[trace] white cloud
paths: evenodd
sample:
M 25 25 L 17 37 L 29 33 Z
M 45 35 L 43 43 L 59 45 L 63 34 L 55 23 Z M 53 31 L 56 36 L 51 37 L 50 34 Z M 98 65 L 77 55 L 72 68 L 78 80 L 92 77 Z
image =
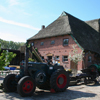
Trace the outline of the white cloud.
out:
M 27 2 L 21 2 L 21 0 L 20 1 L 18 0 L 5 0 L 7 3 L 6 7 L 5 5 L 1 5 L 0 3 L 0 12 L 6 13 L 12 15 L 10 14 L 15 14 L 13 15 L 18 14 L 16 15 L 20 14 L 28 16 L 32 16 L 33 15 L 25 11 L 24 7 L 26 6 Z M 16 5 L 18 6 L 15 6 Z M 19 6 L 21 7 L 18 7 Z
M 41 29 L 37 28 L 33 27 L 33 26 L 26 24 L 16 22 L 11 20 L 7 20 L 1 17 L 0 16 L 0 21 L 6 23 L 19 26 L 29 28 L 34 30 L 38 30 L 39 31 Z
M 25 15 L 31 16 L 33 15 L 25 12 L 22 13 Z
M 20 3 L 19 4 L 18 0 L 8 0 L 8 2 L 10 6 L 19 5 Z
M 0 38 L 4 40 L 17 42 L 26 42 L 26 40 L 23 36 L 23 38 L 19 36 L 14 35 L 10 33 L 4 33 L 0 32 Z
M 9 13 L 9 10 L 5 7 L 1 5 L 0 6 L 0 12 L 4 12 Z

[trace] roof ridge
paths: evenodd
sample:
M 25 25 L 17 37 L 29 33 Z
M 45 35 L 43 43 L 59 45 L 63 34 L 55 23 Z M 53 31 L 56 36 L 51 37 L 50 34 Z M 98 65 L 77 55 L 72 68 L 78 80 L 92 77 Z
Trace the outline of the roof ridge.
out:
M 60 17 L 65 16 L 68 14 L 64 11 L 63 11 L 61 15 L 60 16 Z

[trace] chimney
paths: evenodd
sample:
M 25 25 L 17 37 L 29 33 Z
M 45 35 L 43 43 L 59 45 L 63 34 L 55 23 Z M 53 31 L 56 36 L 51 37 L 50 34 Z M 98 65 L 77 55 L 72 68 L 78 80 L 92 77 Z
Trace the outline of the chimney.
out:
M 45 27 L 45 25 L 42 25 L 42 29 L 46 28 Z

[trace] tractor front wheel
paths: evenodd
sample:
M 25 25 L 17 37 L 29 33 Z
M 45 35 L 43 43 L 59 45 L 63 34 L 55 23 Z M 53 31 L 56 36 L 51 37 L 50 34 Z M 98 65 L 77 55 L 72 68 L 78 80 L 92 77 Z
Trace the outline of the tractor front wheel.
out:
M 15 76 L 17 75 L 13 74 L 8 74 L 10 75 L 6 76 L 3 82 L 3 86 L 5 91 L 8 92 L 15 92 L 17 89 L 17 82 L 15 80 Z
M 24 77 L 20 79 L 17 86 L 17 90 L 19 94 L 23 97 L 29 96 L 33 96 L 32 95 L 35 90 L 36 86 L 34 79 L 28 76 L 24 76 Z
M 69 76 L 68 72 L 67 72 L 64 70 L 58 70 L 56 71 L 51 75 L 50 82 L 51 89 L 54 89 L 56 93 L 57 92 L 62 92 L 66 90 L 67 87 L 68 89 L 69 81 Z

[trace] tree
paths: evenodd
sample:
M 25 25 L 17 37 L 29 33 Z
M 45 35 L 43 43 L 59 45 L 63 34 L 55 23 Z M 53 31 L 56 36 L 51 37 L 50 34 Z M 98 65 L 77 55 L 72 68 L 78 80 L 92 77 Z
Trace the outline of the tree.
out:
M 78 64 L 78 62 L 82 60 L 83 58 L 83 49 L 81 53 L 78 53 L 78 51 L 75 47 L 77 46 L 75 45 L 71 46 L 73 47 L 73 51 L 69 53 L 69 59 L 75 63 Z
M 0 46 L 0 70 L 3 70 L 5 65 L 6 67 L 16 55 L 16 54 L 12 52 L 8 52 L 7 50 L 3 50 L 2 52 L 1 47 L 1 43 Z
M 26 43 L 22 42 L 19 42 L 7 41 L 0 39 L 1 47 L 1 48 L 6 49 L 10 49 L 17 50 Z
M 73 51 L 69 53 L 69 58 L 71 62 L 72 63 L 70 63 L 73 76 L 76 76 L 77 72 L 77 66 L 79 61 L 83 60 L 83 49 L 81 53 L 80 54 L 76 48 L 76 45 L 71 46 L 73 47 Z

